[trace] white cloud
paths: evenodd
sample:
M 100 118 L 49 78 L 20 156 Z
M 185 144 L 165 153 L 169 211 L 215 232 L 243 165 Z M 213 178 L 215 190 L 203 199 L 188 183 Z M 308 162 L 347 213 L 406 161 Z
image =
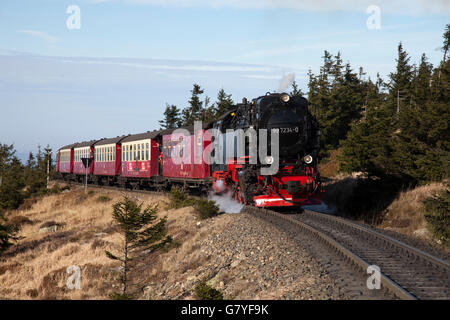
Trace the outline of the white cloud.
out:
M 76 59 L 72 60 L 67 58 L 59 61 L 63 62 L 83 64 L 98 64 L 120 66 L 127 67 L 148 69 L 167 70 L 190 71 L 219 72 L 271 72 L 275 69 L 271 67 L 262 66 L 240 65 L 200 64 L 196 65 L 192 64 L 185 64 L 183 63 L 179 65 L 160 64 L 131 62 L 114 61 L 96 60 L 82 60 Z
M 380 6 L 382 14 L 386 13 L 403 15 L 446 14 L 450 14 L 450 1 L 446 0 L 413 0 L 409 1 L 401 0 L 303 0 L 121 0 L 122 2 L 138 4 L 146 4 L 162 6 L 193 7 L 212 7 L 216 8 L 225 7 L 249 9 L 283 8 L 310 11 L 356 11 L 365 12 L 368 6 L 374 4 Z M 92 0 L 98 2 L 103 0 Z
M 19 30 L 16 32 L 22 33 L 36 37 L 45 40 L 48 44 L 53 45 L 58 41 L 58 38 L 52 36 L 45 32 L 37 30 Z

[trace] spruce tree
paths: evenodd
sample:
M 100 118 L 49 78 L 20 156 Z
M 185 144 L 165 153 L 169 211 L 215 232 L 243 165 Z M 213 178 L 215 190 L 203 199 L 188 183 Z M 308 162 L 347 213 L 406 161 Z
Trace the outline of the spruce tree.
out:
M 120 278 L 120 282 L 122 286 L 120 293 L 114 293 L 110 296 L 115 299 L 128 299 L 132 298 L 134 294 L 133 290 L 130 291 L 130 287 L 136 285 L 131 282 L 130 273 L 138 268 L 139 260 L 171 243 L 172 238 L 167 235 L 167 230 L 166 226 L 167 218 L 160 218 L 158 222 L 154 223 L 157 219 L 157 205 L 153 206 L 149 206 L 143 209 L 143 203 L 139 203 L 125 196 L 123 200 L 118 202 L 113 205 L 113 219 L 117 222 L 119 230 L 123 237 L 123 250 L 121 254 L 116 254 L 106 251 L 107 258 L 120 261 L 122 264 L 122 274 Z
M 234 103 L 231 97 L 233 95 L 229 94 L 226 94 L 223 88 L 221 88 L 218 93 L 215 111 L 215 119 L 219 118 L 225 113 L 232 107 Z
M 5 218 L 3 213 L 0 210 L 0 255 L 14 243 L 11 241 L 15 241 L 19 239 L 17 235 L 18 228 L 12 225 L 7 223 L 7 219 Z
M 198 84 L 194 84 L 191 93 L 191 97 L 189 101 L 189 107 L 183 109 L 182 114 L 182 119 L 183 125 L 187 126 L 189 125 L 193 125 L 195 120 L 201 120 L 202 116 L 203 107 L 203 103 L 200 99 L 200 95 L 204 92 Z
M 177 107 L 176 105 L 172 105 L 166 104 L 166 108 L 164 112 L 164 119 L 159 121 L 159 123 L 162 129 L 172 129 L 181 126 L 180 111 Z
M 0 184 L 0 210 L 5 209 L 16 209 L 23 201 L 25 197 L 23 190 L 26 185 L 24 179 L 24 169 L 20 161 L 15 157 L 13 157 L 3 176 L 3 181 L 1 186 Z
M 14 149 L 14 145 L 0 144 L 0 186 L 2 185 L 4 176 L 7 170 L 11 164 L 13 158 L 16 151 Z
M 292 91 L 290 93 L 291 96 L 303 96 L 305 95 L 299 87 L 296 81 L 294 80 L 291 86 L 292 86 Z

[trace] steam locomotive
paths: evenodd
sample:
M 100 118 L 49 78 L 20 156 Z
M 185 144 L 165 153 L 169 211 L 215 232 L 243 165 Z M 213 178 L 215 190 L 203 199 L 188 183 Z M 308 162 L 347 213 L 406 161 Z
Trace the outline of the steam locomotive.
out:
M 232 150 L 231 154 L 226 152 L 222 152 L 227 165 L 219 165 L 213 166 L 213 188 L 215 192 L 220 192 L 224 189 L 233 191 L 235 199 L 243 203 L 260 207 L 297 206 L 320 203 L 320 177 L 317 168 L 317 157 L 320 146 L 319 142 L 320 134 L 318 124 L 314 117 L 309 113 L 307 100 L 299 95 L 291 97 L 285 93 L 269 93 L 252 100 L 250 104 L 245 100 L 234 109 L 222 116 L 213 126 L 222 133 L 216 148 L 220 150 L 227 146 L 226 150 Z M 244 144 L 244 148 L 235 142 L 236 134 L 227 134 L 223 132 L 241 130 L 262 130 L 267 130 L 267 144 L 258 144 L 257 149 L 259 153 L 258 161 L 251 161 L 256 154 L 250 145 L 255 137 L 247 134 L 248 139 L 237 140 Z M 270 174 L 261 174 L 261 168 L 274 163 L 277 162 L 276 170 Z M 269 137 L 275 134 L 279 137 L 275 142 Z M 262 149 L 270 150 L 271 156 L 265 151 L 261 157 Z M 235 149 L 228 147 L 231 142 Z
M 118 185 L 125 188 L 166 190 L 174 185 L 186 188 L 195 188 L 204 192 L 227 193 L 239 202 L 260 207 L 275 207 L 298 206 L 320 203 L 321 184 L 317 164 L 320 133 L 317 121 L 309 112 L 307 100 L 300 96 L 290 96 L 285 93 L 268 93 L 249 102 L 245 99 L 240 103 L 233 106 L 223 115 L 217 121 L 190 126 L 101 139 L 67 145 L 59 149 L 57 155 L 57 174 L 59 178 L 71 181 L 84 181 L 101 185 Z

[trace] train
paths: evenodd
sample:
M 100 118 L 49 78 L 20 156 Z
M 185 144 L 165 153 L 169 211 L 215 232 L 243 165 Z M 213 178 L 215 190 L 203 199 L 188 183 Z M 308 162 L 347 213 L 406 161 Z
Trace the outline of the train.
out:
M 308 111 L 308 100 L 301 96 L 291 96 L 286 93 L 267 93 L 250 101 L 244 98 L 242 102 L 231 106 L 218 120 L 210 122 L 195 122 L 194 125 L 127 135 L 75 143 L 61 147 L 57 152 L 56 177 L 66 181 L 84 182 L 100 185 L 118 186 L 129 189 L 169 190 L 174 186 L 186 189 L 195 189 L 204 194 L 212 192 L 231 197 L 241 203 L 258 207 L 297 207 L 320 204 L 322 191 L 320 174 L 317 168 L 320 145 L 320 128 L 314 116 Z

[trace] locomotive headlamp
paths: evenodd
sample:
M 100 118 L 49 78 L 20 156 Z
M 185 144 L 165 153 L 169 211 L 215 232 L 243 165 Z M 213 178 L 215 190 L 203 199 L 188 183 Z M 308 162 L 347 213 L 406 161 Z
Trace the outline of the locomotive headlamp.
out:
M 274 158 L 271 156 L 266 156 L 265 159 L 266 164 L 267 164 L 271 165 L 274 161 Z
M 312 163 L 313 159 L 314 158 L 310 155 L 306 155 L 303 159 L 305 163 L 309 164 Z
M 280 97 L 282 101 L 286 103 L 287 102 L 291 99 L 290 98 L 289 94 L 285 93 L 282 93 Z

